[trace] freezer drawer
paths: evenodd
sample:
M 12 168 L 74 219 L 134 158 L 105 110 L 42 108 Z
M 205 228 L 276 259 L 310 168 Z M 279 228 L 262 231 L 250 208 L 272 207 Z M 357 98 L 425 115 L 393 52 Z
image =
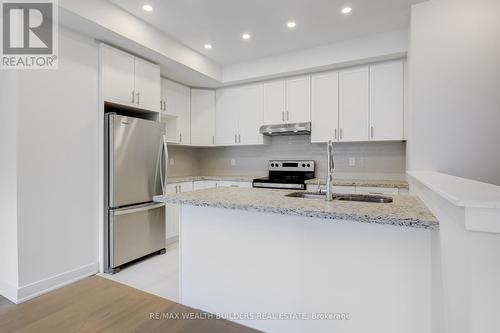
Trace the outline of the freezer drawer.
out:
M 109 227 L 110 231 L 109 236 L 110 240 L 109 259 L 110 267 L 115 268 L 126 263 L 151 253 L 161 250 L 165 248 L 165 205 L 162 203 L 151 203 L 114 210 L 110 210 L 109 217 Z

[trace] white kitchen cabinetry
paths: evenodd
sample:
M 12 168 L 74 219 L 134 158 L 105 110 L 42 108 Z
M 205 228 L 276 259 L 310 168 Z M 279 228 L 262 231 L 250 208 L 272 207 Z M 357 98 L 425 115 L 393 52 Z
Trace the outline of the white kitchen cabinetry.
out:
M 246 188 L 250 188 L 252 187 L 252 183 L 251 182 L 239 181 L 217 181 L 216 184 L 217 187 L 233 187 Z
M 211 146 L 215 145 L 215 90 L 197 89 L 191 89 L 191 145 L 196 146 Z
M 216 139 L 215 141 L 218 146 L 243 145 L 260 145 L 269 143 L 269 137 L 265 137 L 259 133 L 259 129 L 263 122 L 263 97 L 262 84 L 251 85 L 216 90 Z
M 312 75 L 311 125 L 311 142 L 326 142 L 330 140 L 338 142 L 339 134 L 339 76 L 338 72 L 328 72 Z
M 302 77 L 291 78 L 286 80 L 286 122 L 292 123 L 305 122 L 310 122 L 311 116 L 311 87 L 310 76 L 300 76 Z
M 264 104 L 264 124 L 279 124 L 285 122 L 286 100 L 286 83 L 283 79 L 279 81 L 266 82 L 263 84 Z
M 160 71 L 159 66 L 107 45 L 101 44 L 102 83 L 103 101 L 116 104 L 158 112 L 160 109 L 159 105 L 160 95 Z
M 162 105 L 161 115 L 162 121 L 165 124 L 167 133 L 167 139 L 169 142 L 187 145 L 191 144 L 191 89 L 188 87 L 166 79 L 162 79 L 162 96 L 160 104 Z
M 166 204 L 166 239 L 171 240 L 179 234 L 179 221 L 180 216 L 178 204 Z M 167 184 L 166 189 L 166 194 L 188 192 L 193 190 L 193 182 L 183 182 L 181 183 Z
M 357 186 L 356 189 L 356 193 L 364 194 L 379 195 L 385 195 L 383 194 L 392 195 L 396 195 L 400 194 L 398 188 L 393 188 L 373 187 L 365 187 Z
M 404 111 L 404 91 L 403 60 L 394 61 L 377 64 L 370 66 L 370 95 L 369 99 L 370 135 L 370 140 L 378 141 L 389 140 L 404 140 L 404 121 L 403 117 Z
M 284 80 L 274 81 L 264 83 L 264 124 L 276 124 L 302 122 L 309 122 L 311 118 L 310 114 L 311 106 L 311 89 L 310 76 L 301 76 Z
M 343 70 L 339 72 L 339 135 L 340 141 L 369 141 L 369 135 L 369 70 L 367 66 Z

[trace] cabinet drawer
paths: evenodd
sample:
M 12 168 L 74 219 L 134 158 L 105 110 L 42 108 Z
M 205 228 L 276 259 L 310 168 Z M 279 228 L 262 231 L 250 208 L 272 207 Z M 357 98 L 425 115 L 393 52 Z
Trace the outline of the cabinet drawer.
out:
M 332 189 L 333 193 L 356 193 L 356 188 L 353 186 L 333 186 Z M 318 185 L 307 185 L 307 191 L 316 192 L 318 191 Z M 326 185 L 320 185 L 321 192 L 322 191 L 326 191 Z
M 381 195 L 385 194 L 390 195 L 398 195 L 399 192 L 397 188 L 393 188 L 375 187 L 363 187 L 357 186 L 356 189 L 356 193 L 365 194 Z

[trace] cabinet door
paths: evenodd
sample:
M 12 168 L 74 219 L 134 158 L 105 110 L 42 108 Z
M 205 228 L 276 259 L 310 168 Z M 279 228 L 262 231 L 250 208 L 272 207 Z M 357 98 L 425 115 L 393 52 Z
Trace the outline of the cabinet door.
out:
M 169 80 L 164 80 L 165 89 L 166 111 L 163 111 L 172 117 L 172 121 L 175 121 L 176 142 L 183 144 L 190 144 L 190 88 Z
M 311 104 L 312 108 L 311 113 L 311 142 L 326 142 L 330 140 L 337 141 L 339 136 L 338 129 L 338 108 L 339 104 L 338 83 L 339 76 L 337 71 L 312 75 L 312 99 Z
M 385 140 L 403 140 L 404 118 L 403 120 L 404 108 L 403 75 L 403 60 L 388 62 L 370 66 L 370 140 L 374 140 L 378 141 Z
M 286 100 L 286 84 L 284 80 L 279 81 L 275 81 L 267 82 L 263 84 L 264 94 L 264 124 L 268 125 L 271 124 L 280 124 L 285 122 Z
M 305 122 L 310 122 L 311 116 L 311 89 L 310 76 L 300 76 L 302 77 L 291 78 L 286 80 L 286 106 L 285 121 L 290 123 Z
M 161 86 L 160 79 L 160 70 L 159 66 L 138 58 L 135 58 L 135 80 L 136 102 L 141 108 L 159 112 L 160 108 L 159 102 L 161 98 L 160 87 Z
M 239 101 L 238 118 L 238 144 L 247 145 L 263 144 L 263 135 L 259 134 L 259 129 L 263 124 L 263 85 L 260 84 L 245 86 L 238 88 Z
M 241 105 L 239 100 L 239 95 L 238 88 L 230 88 L 226 89 L 220 89 L 216 91 L 216 145 L 237 145 L 238 120 L 238 110 Z
M 197 146 L 211 146 L 215 144 L 215 90 L 192 89 L 191 94 L 191 144 Z
M 341 141 L 368 141 L 369 137 L 369 119 L 368 100 L 369 92 L 368 67 L 359 67 L 341 71 L 339 75 L 339 117 L 340 127 L 339 132 Z
M 120 104 L 138 107 L 135 103 L 135 93 L 134 88 L 135 84 L 134 79 L 134 56 L 113 48 L 106 45 L 101 45 L 102 65 L 102 85 L 103 97 L 105 101 Z

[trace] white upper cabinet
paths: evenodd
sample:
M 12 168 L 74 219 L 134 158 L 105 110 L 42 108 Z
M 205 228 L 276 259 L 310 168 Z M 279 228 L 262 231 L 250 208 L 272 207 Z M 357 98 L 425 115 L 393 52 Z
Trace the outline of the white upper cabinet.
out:
M 301 122 L 310 122 L 310 105 L 311 97 L 310 76 L 301 76 L 284 80 L 274 81 L 264 83 L 264 124 L 275 124 Z
M 279 81 L 275 81 L 267 82 L 263 84 L 264 112 L 264 124 L 279 124 L 285 122 L 286 102 L 286 83 L 283 79 Z
M 195 89 L 191 89 L 191 145 L 198 146 L 211 146 L 215 145 L 215 90 Z
M 269 143 L 269 138 L 259 134 L 259 129 L 263 122 L 263 84 L 256 84 L 222 89 L 218 89 L 216 93 L 216 145 L 258 145 Z
M 312 80 L 311 119 L 311 142 L 326 142 L 330 140 L 337 141 L 339 137 L 338 121 L 339 117 L 339 76 L 338 72 L 328 72 L 313 75 L 311 79 Z
M 238 143 L 244 145 L 254 145 L 263 144 L 266 139 L 259 132 L 260 127 L 263 125 L 263 84 L 256 84 L 242 87 L 239 90 L 240 105 L 238 121 Z
M 162 118 L 166 119 L 167 133 L 167 137 L 171 143 L 172 142 L 187 145 L 191 144 L 191 109 L 190 105 L 191 101 L 191 89 L 188 87 L 183 85 L 166 79 L 162 79 L 163 96 L 162 103 L 165 106 L 162 112 Z M 176 133 L 174 136 L 172 132 Z
M 311 87 L 310 76 L 300 76 L 302 77 L 291 78 L 286 80 L 286 104 L 285 117 L 286 122 L 294 123 L 301 122 L 311 122 Z
M 358 67 L 340 71 L 339 74 L 339 133 L 340 141 L 369 141 L 369 135 L 369 70 L 366 65 L 365 67 Z
M 400 60 L 377 64 L 370 66 L 370 140 L 380 141 L 387 140 L 404 140 L 404 121 L 403 117 L 404 111 L 404 86 L 403 61 Z
M 159 66 L 107 45 L 101 43 L 102 69 L 102 89 L 104 101 L 157 112 L 160 110 L 160 71 Z
M 132 105 L 135 107 L 135 80 L 134 67 L 135 57 L 129 54 L 112 48 L 102 44 L 101 52 L 102 56 L 102 84 L 104 101 L 121 104 Z
M 241 105 L 241 101 L 239 99 L 238 88 L 229 88 L 225 89 L 218 89 L 216 92 L 216 145 L 237 145 L 238 120 L 238 111 Z
M 135 80 L 136 102 L 143 107 L 152 110 L 159 110 L 160 85 L 160 72 L 158 66 L 138 58 L 135 58 Z

